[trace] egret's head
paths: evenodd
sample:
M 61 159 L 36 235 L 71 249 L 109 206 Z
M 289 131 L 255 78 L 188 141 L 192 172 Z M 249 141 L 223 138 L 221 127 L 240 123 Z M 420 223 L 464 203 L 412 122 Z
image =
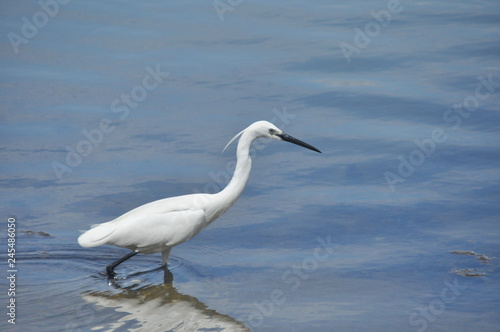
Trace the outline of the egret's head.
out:
M 249 126 L 246 130 L 252 131 L 253 132 L 255 137 L 265 137 L 280 140 L 282 139 L 278 136 L 284 133 L 281 130 L 273 124 L 267 121 L 258 121 Z
M 252 141 L 256 138 L 261 137 L 265 137 L 290 142 L 299 145 L 317 152 L 322 153 L 318 149 L 285 133 L 280 129 L 273 124 L 267 121 L 257 121 L 239 133 L 234 137 L 231 140 L 226 146 L 223 151 L 237 138 L 244 133 L 247 133 Z

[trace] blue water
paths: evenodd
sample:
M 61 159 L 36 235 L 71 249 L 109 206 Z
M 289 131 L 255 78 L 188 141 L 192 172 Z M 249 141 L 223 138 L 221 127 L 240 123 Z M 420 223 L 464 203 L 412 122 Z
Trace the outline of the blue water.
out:
M 500 199 L 500 132 L 500 4 L 496 1 L 352 1 L 341 3 L 322 1 L 61 1 L 7 1 L 0 4 L 1 60 L 1 152 L 2 270 L 1 275 L 2 331 L 499 331 Z M 269 120 L 288 133 L 321 149 L 322 155 L 282 142 L 259 140 L 252 152 L 254 169 L 246 189 L 234 207 L 195 238 L 173 249 L 169 265 L 175 281 L 165 284 L 160 255 L 137 256 L 119 267 L 116 287 L 107 284 L 103 267 L 127 252 L 117 247 L 80 248 L 76 241 L 79 231 L 112 219 L 141 204 L 173 195 L 218 191 L 227 183 L 234 167 L 234 146 L 220 153 L 230 138 L 255 120 Z M 15 296 L 8 294 L 8 218 L 15 218 Z M 8 322 L 6 303 L 15 298 L 15 325 Z

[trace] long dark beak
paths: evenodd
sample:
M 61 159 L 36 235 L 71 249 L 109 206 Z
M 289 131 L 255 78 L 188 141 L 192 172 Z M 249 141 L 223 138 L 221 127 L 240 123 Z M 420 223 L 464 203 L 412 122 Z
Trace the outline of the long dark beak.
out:
M 321 153 L 321 151 L 314 147 L 306 143 L 287 134 L 283 133 L 281 134 L 277 134 L 278 138 L 279 137 L 283 140 L 294 144 L 299 145 L 308 149 Z

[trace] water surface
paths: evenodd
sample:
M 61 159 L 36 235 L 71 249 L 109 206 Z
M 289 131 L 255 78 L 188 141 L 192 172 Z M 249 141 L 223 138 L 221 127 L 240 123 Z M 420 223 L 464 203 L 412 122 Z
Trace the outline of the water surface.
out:
M 495 331 L 500 326 L 498 277 L 500 197 L 499 151 L 500 99 L 499 33 L 500 7 L 496 1 L 421 2 L 353 1 L 344 4 L 318 1 L 165 2 L 71 1 L 45 15 L 37 1 L 8 1 L 1 3 L 1 40 L 1 203 L 5 225 L 1 243 L 7 243 L 7 218 L 16 218 L 16 325 L 9 324 L 3 313 L 2 329 L 24 331 L 455 331 Z M 166 283 L 160 255 L 136 256 L 118 268 L 117 284 L 109 286 L 103 273 L 105 266 L 127 252 L 116 247 L 80 248 L 75 239 L 92 224 L 108 221 L 146 202 L 174 195 L 219 191 L 228 181 L 234 165 L 234 145 L 223 154 L 219 153 L 232 136 L 256 120 L 267 120 L 323 151 L 322 155 L 282 142 L 260 140 L 252 152 L 254 168 L 245 192 L 233 208 L 194 239 L 173 249 L 169 264 L 174 283 Z M 7 263 L 3 265 L 1 303 L 8 303 Z M 36 32 L 22 26 L 38 20 Z

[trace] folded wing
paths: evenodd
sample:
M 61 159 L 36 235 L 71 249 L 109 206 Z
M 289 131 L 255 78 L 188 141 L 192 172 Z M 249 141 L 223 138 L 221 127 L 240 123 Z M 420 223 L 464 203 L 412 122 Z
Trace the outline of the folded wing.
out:
M 172 211 L 164 213 L 155 213 L 125 215 L 115 220 L 98 225 L 81 235 L 78 240 L 79 244 L 84 247 L 92 247 L 104 244 L 111 244 L 145 253 L 160 251 L 163 246 L 174 246 L 188 240 L 198 233 L 206 224 L 205 212 L 201 209 L 192 210 Z

